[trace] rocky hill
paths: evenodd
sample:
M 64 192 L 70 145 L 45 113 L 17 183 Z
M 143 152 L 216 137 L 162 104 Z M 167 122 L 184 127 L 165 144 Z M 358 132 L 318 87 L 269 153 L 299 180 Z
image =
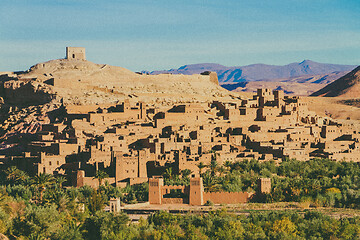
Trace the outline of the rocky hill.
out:
M 124 68 L 101 64 L 96 64 L 85 60 L 65 59 L 59 59 L 33 65 L 29 70 L 22 72 L 5 72 L 0 75 L 0 136 L 6 133 L 6 138 L 14 132 L 31 133 L 40 123 L 49 122 L 51 118 L 56 118 L 62 105 L 92 105 L 111 104 L 123 101 L 125 99 L 131 99 L 137 102 L 141 101 L 159 106 L 185 102 L 198 102 L 211 101 L 217 99 L 230 99 L 234 97 L 228 91 L 219 86 L 216 73 L 198 74 L 189 76 L 185 75 L 173 75 L 169 74 L 153 75 L 138 74 Z
M 124 68 L 112 66 L 104 64 L 97 64 L 84 60 L 78 60 L 58 59 L 34 65 L 26 72 L 8 74 L 2 75 L 4 101 L 7 103 L 24 102 L 21 96 L 24 96 L 28 102 L 30 96 L 36 98 L 29 102 L 37 101 L 46 102 L 54 98 L 59 99 L 65 104 L 76 104 L 80 105 L 95 104 L 101 104 L 114 102 L 128 98 L 137 98 L 141 101 L 146 100 L 147 102 L 152 101 L 197 101 L 203 99 L 215 98 L 221 96 L 228 96 L 228 92 L 219 86 L 216 73 L 198 74 L 189 76 L 183 75 L 159 74 L 161 75 L 148 75 L 138 74 Z M 43 94 L 41 101 L 33 94 L 38 95 Z M 22 95 L 17 93 L 22 91 Z
M 333 82 L 316 92 L 311 95 L 312 96 L 336 97 L 355 98 L 359 98 L 360 92 L 360 66 L 359 66 L 349 73 Z

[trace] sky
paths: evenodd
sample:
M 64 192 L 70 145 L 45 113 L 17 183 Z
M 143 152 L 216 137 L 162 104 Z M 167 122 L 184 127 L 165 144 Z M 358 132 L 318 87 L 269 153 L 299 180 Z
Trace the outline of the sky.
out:
M 78 0 L 2 0 L 0 6 L 0 71 L 14 71 L 25 70 L 37 63 L 65 57 L 65 46 L 86 47 L 87 60 L 98 63 L 124 67 L 134 71 L 177 68 L 183 65 L 198 63 L 218 63 L 227 66 L 240 66 L 259 63 L 282 65 L 307 59 L 319 62 L 356 65 L 360 65 L 360 0 L 189 0 Z

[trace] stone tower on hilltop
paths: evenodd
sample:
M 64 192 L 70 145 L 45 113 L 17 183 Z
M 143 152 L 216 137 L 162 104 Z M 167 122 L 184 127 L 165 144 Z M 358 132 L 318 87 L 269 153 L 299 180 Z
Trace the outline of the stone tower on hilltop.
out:
M 85 48 L 83 47 L 66 47 L 66 59 L 82 60 L 86 60 L 85 53 Z

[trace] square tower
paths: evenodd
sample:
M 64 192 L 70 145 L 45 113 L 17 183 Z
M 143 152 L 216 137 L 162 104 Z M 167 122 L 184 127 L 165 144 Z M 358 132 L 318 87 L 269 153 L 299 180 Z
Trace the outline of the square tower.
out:
M 161 178 L 149 178 L 149 203 L 152 204 L 162 204 L 162 196 L 163 196 L 162 192 L 162 188 L 164 185 L 163 179 Z
M 258 181 L 258 191 L 259 193 L 263 193 L 264 195 L 264 193 L 268 194 L 271 193 L 271 179 L 269 178 L 259 178 Z
M 189 204 L 192 205 L 202 205 L 204 204 L 204 200 L 203 196 L 204 192 L 203 181 L 201 177 L 197 177 L 199 178 L 191 178 L 190 181 L 190 187 L 189 200 Z
M 111 198 L 109 202 L 110 208 L 110 212 L 120 212 L 121 209 L 120 198 Z
M 83 47 L 66 47 L 66 59 L 84 60 L 86 60 L 85 53 L 85 48 Z

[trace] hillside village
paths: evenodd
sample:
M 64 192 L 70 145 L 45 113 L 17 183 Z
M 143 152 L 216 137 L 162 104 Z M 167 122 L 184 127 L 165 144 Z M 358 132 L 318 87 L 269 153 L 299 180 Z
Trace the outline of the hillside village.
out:
M 359 1 L 143 1 L 2 1 L 0 30 L 0 240 L 254 240 L 360 240 L 360 54 Z
M 161 175 L 168 166 L 178 173 L 188 168 L 192 173 L 192 177 L 199 177 L 198 163 L 208 164 L 215 157 L 219 164 L 253 158 L 262 161 L 275 160 L 280 161 L 286 158 L 295 158 L 299 160 L 306 160 L 316 157 L 322 157 L 337 160 L 360 161 L 359 148 L 359 125 L 352 122 L 335 120 L 328 117 L 321 117 L 308 110 L 306 101 L 299 97 L 288 97 L 281 90 L 259 89 L 251 99 L 241 99 L 225 102 L 217 101 L 179 104 L 166 107 L 127 99 L 118 104 L 98 105 L 64 105 L 57 110 L 61 113 L 51 123 L 43 124 L 34 134 L 37 138 L 27 143 L 22 155 L 5 154 L 1 158 L 2 168 L 13 165 L 32 174 L 46 173 L 66 176 L 74 186 L 90 185 L 96 187 L 99 182 L 93 178 L 98 169 L 109 173 L 108 183 L 118 186 L 147 182 L 149 177 Z
M 66 176 L 71 185 L 78 186 L 89 185 L 97 187 L 98 183 L 94 178 L 97 171 L 102 170 L 108 174 L 108 182 L 117 186 L 147 182 L 150 177 L 162 175 L 166 168 L 171 167 L 175 174 L 189 168 L 192 177 L 199 177 L 199 162 L 208 165 L 214 158 L 220 165 L 228 161 L 233 162 L 248 159 L 255 159 L 262 161 L 290 159 L 307 160 L 318 157 L 349 161 L 360 161 L 359 137 L 360 125 L 353 121 L 342 121 L 320 116 L 308 110 L 307 101 L 301 97 L 285 96 L 282 90 L 258 89 L 253 98 L 236 97 L 214 100 L 159 104 L 155 101 L 146 102 L 132 96 L 116 103 L 98 104 L 71 104 L 62 102 L 60 107 L 47 113 L 50 121 L 30 126 L 32 138 L 27 141 L 23 140 L 21 153 L 14 151 L 2 151 L 1 164 L 3 169 L 14 165 L 32 175 L 43 173 Z M 65 61 L 85 61 L 85 48 L 69 48 Z M 215 84 L 214 74 L 208 73 L 203 78 L 209 77 L 211 84 Z M 48 88 L 54 87 L 56 80 L 44 81 Z

